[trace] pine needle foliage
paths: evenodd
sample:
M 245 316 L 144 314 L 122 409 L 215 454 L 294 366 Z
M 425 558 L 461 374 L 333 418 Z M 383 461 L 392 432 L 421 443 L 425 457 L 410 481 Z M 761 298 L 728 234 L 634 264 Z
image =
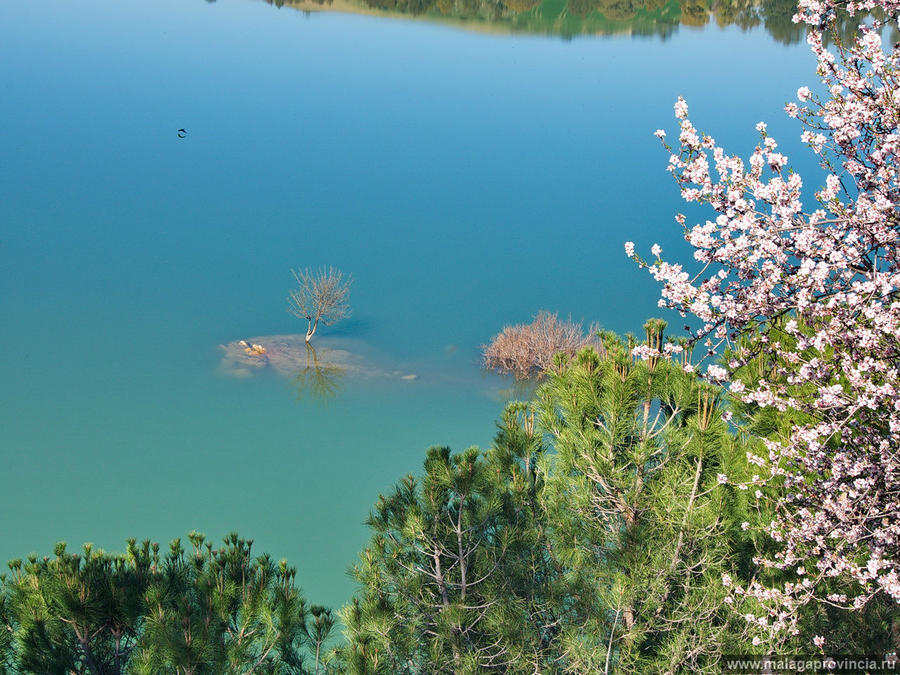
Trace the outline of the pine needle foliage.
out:
M 554 557 L 538 495 L 544 482 L 535 468 L 545 450 L 533 416 L 523 403 L 507 407 L 492 448 L 484 453 L 475 447 L 454 455 L 446 446 L 428 449 L 422 480 L 407 476 L 391 493 L 380 498 L 367 523 L 374 533 L 353 572 L 363 589 L 342 612 L 347 641 L 342 654 L 346 672 L 356 674 L 473 673 L 512 673 L 561 672 L 564 657 L 557 640 L 566 616 L 578 612 L 578 603 Z
M 185 550 L 178 539 L 174 541 L 147 596 L 146 638 L 139 654 L 142 673 L 172 672 L 187 675 L 265 673 L 292 675 L 302 673 L 301 643 L 305 627 L 306 607 L 293 583 L 295 571 L 284 562 L 276 564 L 266 554 L 254 559 L 251 554 L 252 542 L 230 533 L 221 548 L 215 548 L 200 534 L 193 533 L 188 537 L 192 548 Z
M 149 542 L 139 547 L 134 540 L 129 540 L 126 556 L 113 556 L 85 545 L 80 554 L 68 552 L 65 543 L 57 544 L 53 557 L 30 556 L 26 561 L 14 560 L 9 563 L 10 574 L 4 578 L 0 594 L 6 607 L 5 627 L 12 639 L 11 672 L 37 673 L 51 675 L 64 674 L 117 675 L 123 672 L 138 641 L 142 627 L 143 596 L 150 584 L 154 559 Z
M 7 597 L 4 593 L 0 593 L 0 675 L 10 675 L 12 672 L 13 649 L 12 645 L 13 641 L 13 635 L 11 625 L 11 620 L 9 614 L 9 601 Z M 0 575 L 0 588 L 5 582 L 5 575 Z
M 732 487 L 718 483 L 718 474 L 743 469 L 745 452 L 721 418 L 718 391 L 665 358 L 634 359 L 634 338 L 623 341 L 605 332 L 597 349 L 587 347 L 570 360 L 560 356 L 559 367 L 537 393 L 541 426 L 556 451 L 543 456 L 541 470 L 546 482 L 541 497 L 553 529 L 554 550 L 570 573 L 592 587 L 592 611 L 583 623 L 566 626 L 562 636 L 575 673 L 656 672 L 717 673 L 721 654 L 749 652 L 743 621 L 729 605 L 721 576 L 753 569 L 746 558 L 751 555 L 740 527 L 744 506 Z M 647 324 L 648 347 L 659 349 L 665 324 L 657 320 Z
M 186 549 L 178 539 L 171 543 L 167 555 L 161 555 L 158 544 L 129 540 L 125 555 L 106 554 L 86 544 L 81 554 L 68 553 L 65 543 L 57 545 L 54 556 L 12 561 L 0 589 L 0 674 L 46 675 L 308 675 L 303 659 L 311 650 L 316 655 L 331 632 L 328 609 L 317 607 L 311 616 L 295 583 L 296 571 L 284 561 L 275 563 L 266 555 L 252 556 L 252 542 L 231 533 L 218 548 L 199 533 L 190 533 Z

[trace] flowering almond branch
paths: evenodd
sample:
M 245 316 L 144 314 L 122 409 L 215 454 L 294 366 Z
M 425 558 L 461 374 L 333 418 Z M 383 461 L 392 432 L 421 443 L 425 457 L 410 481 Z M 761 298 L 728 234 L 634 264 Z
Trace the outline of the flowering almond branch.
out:
M 898 259 L 900 122 L 900 44 L 885 52 L 881 39 L 882 29 L 900 15 L 900 2 L 889 0 L 838 3 L 834 0 L 801 0 L 794 21 L 808 24 L 808 42 L 818 61 L 817 72 L 824 86 L 822 98 L 802 86 L 785 111 L 804 125 L 802 140 L 817 154 L 826 175 L 811 211 L 801 201 L 802 178 L 791 170 L 763 122 L 756 126 L 761 139 L 748 161 L 732 156 L 692 125 L 684 99 L 674 105 L 680 128 L 677 149 L 666 144 L 664 130 L 655 132 L 670 153 L 669 166 L 686 201 L 707 204 L 717 213 L 716 219 L 684 229 L 702 271 L 692 276 L 679 264 L 663 261 L 656 245 L 652 263 L 637 257 L 630 241 L 625 250 L 662 284 L 660 304 L 701 320 L 692 337 L 714 348 L 726 342 L 732 349 L 728 369 L 710 367 L 711 379 L 731 380 L 731 392 L 746 404 L 796 413 L 792 427 L 784 436 L 765 439 L 768 457 L 758 458 L 782 487 L 775 517 L 766 530 L 779 546 L 777 553 L 757 561 L 795 581 L 736 590 L 760 602 L 766 616 L 747 616 L 773 636 L 784 630 L 795 631 L 796 609 L 813 600 L 859 609 L 881 592 L 900 603 L 900 341 L 900 263 Z M 874 11 L 851 43 L 824 47 L 823 34 L 833 27 L 839 9 L 852 15 Z M 768 355 L 775 366 L 750 379 L 745 366 L 760 354 Z M 845 581 L 849 592 L 836 595 L 823 590 L 830 579 Z

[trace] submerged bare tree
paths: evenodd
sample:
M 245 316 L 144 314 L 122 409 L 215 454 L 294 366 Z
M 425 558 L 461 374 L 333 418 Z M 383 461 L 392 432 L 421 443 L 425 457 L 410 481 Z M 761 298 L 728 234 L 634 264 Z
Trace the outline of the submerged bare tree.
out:
M 352 278 L 347 275 L 346 279 L 341 271 L 330 267 L 316 271 L 306 268 L 299 271 L 291 270 L 299 288 L 290 290 L 288 300 L 288 311 L 299 318 L 308 320 L 306 342 L 309 342 L 316 331 L 320 321 L 325 325 L 331 325 L 350 315 L 349 295 Z
M 551 368 L 555 354 L 561 352 L 573 357 L 577 351 L 593 342 L 593 336 L 597 332 L 595 326 L 590 326 L 586 335 L 581 324 L 569 320 L 560 320 L 556 314 L 540 310 L 531 323 L 506 326 L 483 350 L 483 363 L 485 368 L 503 373 L 511 373 L 518 379 L 523 379 L 540 376 Z

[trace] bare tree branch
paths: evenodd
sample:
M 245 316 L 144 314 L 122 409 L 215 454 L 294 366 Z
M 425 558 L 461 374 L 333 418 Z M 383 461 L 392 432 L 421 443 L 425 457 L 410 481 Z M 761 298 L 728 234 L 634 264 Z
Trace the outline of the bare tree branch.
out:
M 288 311 L 299 318 L 306 319 L 308 323 L 306 341 L 309 342 L 316 331 L 320 321 L 327 326 L 350 316 L 349 295 L 352 277 L 345 277 L 341 271 L 331 267 L 323 268 L 316 271 L 307 268 L 291 271 L 299 287 L 288 292 Z

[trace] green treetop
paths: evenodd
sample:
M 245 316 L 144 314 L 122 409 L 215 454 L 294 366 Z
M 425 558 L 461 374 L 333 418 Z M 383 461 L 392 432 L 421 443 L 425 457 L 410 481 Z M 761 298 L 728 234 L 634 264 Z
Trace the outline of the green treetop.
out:
M 745 452 L 722 421 L 717 389 L 703 383 L 677 363 L 653 356 L 643 361 L 632 357 L 633 340 L 624 342 L 610 334 L 602 334 L 599 349 L 587 348 L 570 361 L 564 359 L 537 393 L 541 425 L 556 450 L 541 463 L 547 484 L 541 495 L 553 528 L 554 549 L 568 569 L 593 589 L 592 611 L 583 624 L 567 626 L 563 639 L 572 658 L 573 672 L 718 672 L 721 653 L 748 651 L 743 622 L 728 604 L 722 574 L 740 575 L 749 554 L 739 525 L 744 507 L 730 486 L 718 484 L 719 473 L 743 471 Z M 657 320 L 646 324 L 649 354 L 660 350 L 665 323 Z
M 126 555 L 110 555 L 86 545 L 80 555 L 67 552 L 65 544 L 57 545 L 54 556 L 12 561 L 0 588 L 0 673 L 24 673 L 45 675 L 305 675 L 304 658 L 309 649 L 317 656 L 331 629 L 325 608 L 316 607 L 310 618 L 303 599 L 294 582 L 296 572 L 283 561 L 275 564 L 267 555 L 252 557 L 252 542 L 229 534 L 221 547 L 214 547 L 203 535 L 191 533 L 187 550 L 178 539 L 172 542 L 166 555 L 160 555 L 159 545 L 129 540 Z
M 343 656 L 347 673 L 515 673 L 558 672 L 564 658 L 557 641 L 564 616 L 577 611 L 576 593 L 566 592 L 566 579 L 554 559 L 538 497 L 543 483 L 535 468 L 544 448 L 531 416 L 520 403 L 507 408 L 493 447 L 485 453 L 473 448 L 453 455 L 447 447 L 432 447 L 427 453 L 423 479 L 405 478 L 390 495 L 381 497 L 368 522 L 374 534 L 354 571 L 363 591 L 342 613 L 348 637 Z

